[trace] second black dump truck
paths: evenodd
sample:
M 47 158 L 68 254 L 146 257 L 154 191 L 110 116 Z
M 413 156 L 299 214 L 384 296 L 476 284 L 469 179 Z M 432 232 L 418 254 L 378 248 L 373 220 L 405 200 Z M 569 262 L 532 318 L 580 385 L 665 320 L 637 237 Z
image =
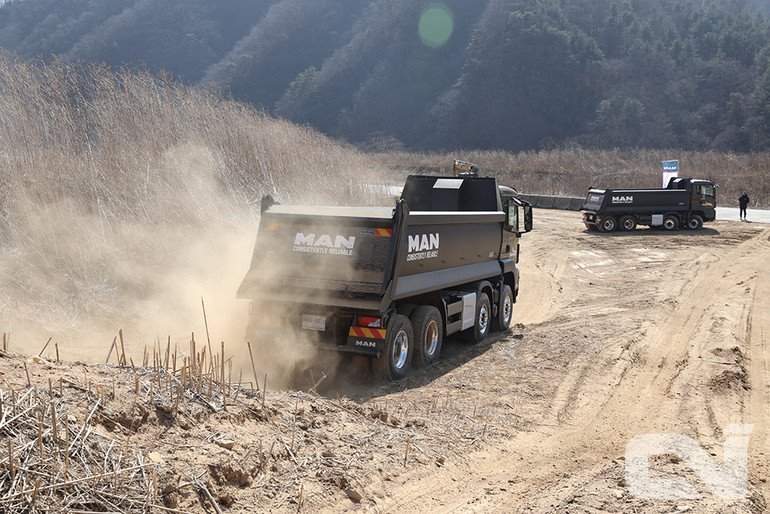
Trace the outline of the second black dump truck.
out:
M 716 187 L 713 181 L 687 178 L 676 178 L 670 180 L 667 188 L 657 189 L 603 189 L 589 188 L 586 200 L 582 209 L 584 223 L 588 229 L 594 229 L 604 232 L 612 232 L 616 230 L 631 231 L 642 225 L 670 231 L 685 228 L 696 230 L 702 228 L 704 222 L 714 221 L 716 217 Z
M 456 162 L 454 177 L 409 176 L 395 208 L 314 207 L 278 205 L 267 198 L 263 200 L 263 210 L 251 267 L 239 289 L 237 296 L 251 300 L 249 332 L 271 332 L 271 345 L 295 345 L 300 339 L 320 348 L 371 357 L 376 377 L 395 380 L 404 376 L 412 363 L 426 368 L 438 360 L 444 337 L 461 331 L 473 343 L 485 338 L 493 329 L 506 330 L 510 325 L 519 288 L 519 237 L 532 229 L 532 206 L 518 198 L 513 189 L 498 185 L 496 178 L 477 177 L 478 167 Z

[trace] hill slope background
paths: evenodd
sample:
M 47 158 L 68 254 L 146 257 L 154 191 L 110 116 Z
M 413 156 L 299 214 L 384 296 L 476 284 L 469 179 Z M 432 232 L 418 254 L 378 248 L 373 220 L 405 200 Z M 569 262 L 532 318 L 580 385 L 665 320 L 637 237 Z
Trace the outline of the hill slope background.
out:
M 497 0 L 426 2 L 422 0 L 374 0 L 370 1 L 224 0 L 214 3 L 200 0 L 13 0 L 0 4 L 0 46 L 21 56 L 104 62 L 112 66 L 146 67 L 152 71 L 164 70 L 186 83 L 213 85 L 238 100 L 245 100 L 271 113 L 320 129 L 325 133 L 371 149 L 438 150 L 452 148 L 521 150 L 565 147 L 714 149 L 744 152 L 770 148 L 770 26 L 762 15 L 770 15 L 770 4 L 761 0 Z
M 718 181 L 721 205 L 734 201 L 740 189 L 751 186 L 753 206 L 770 204 L 770 191 L 763 177 L 770 165 L 770 154 L 728 154 L 712 152 L 556 150 L 515 154 L 489 151 L 447 154 L 363 153 L 312 130 L 265 115 L 245 104 L 230 101 L 215 93 L 171 82 L 147 73 L 113 72 L 102 65 L 30 64 L 0 53 L 0 272 L 0 331 L 40 342 L 53 335 L 57 341 L 75 343 L 67 348 L 70 358 L 91 358 L 91 343 L 110 341 L 120 327 L 131 339 L 146 342 L 158 335 L 188 336 L 191 330 L 201 333 L 200 297 L 205 296 L 211 322 L 227 340 L 241 340 L 248 302 L 234 300 L 235 292 L 248 267 L 259 215 L 260 197 L 269 193 L 282 203 L 365 205 L 388 205 L 388 200 L 372 193 L 371 184 L 400 184 L 407 173 L 449 173 L 453 156 L 477 162 L 486 173 L 524 192 L 581 195 L 587 186 L 658 185 L 660 155 L 680 156 L 684 170 Z
M 42 65 L 19 62 L 0 52 L 0 251 L 0 332 L 12 332 L 18 340 L 34 341 L 53 336 L 71 359 L 94 360 L 93 348 L 102 349 L 122 327 L 135 358 L 134 341 L 148 342 L 159 334 L 203 333 L 200 297 L 205 297 L 211 325 L 218 326 L 227 341 L 242 341 L 248 304 L 235 299 L 235 291 L 248 268 L 259 217 L 260 198 L 267 193 L 286 203 L 360 203 L 365 195 L 353 189 L 357 183 L 377 182 L 378 165 L 358 151 L 340 145 L 317 132 L 266 115 L 212 93 L 163 80 L 148 73 L 115 73 L 102 66 Z

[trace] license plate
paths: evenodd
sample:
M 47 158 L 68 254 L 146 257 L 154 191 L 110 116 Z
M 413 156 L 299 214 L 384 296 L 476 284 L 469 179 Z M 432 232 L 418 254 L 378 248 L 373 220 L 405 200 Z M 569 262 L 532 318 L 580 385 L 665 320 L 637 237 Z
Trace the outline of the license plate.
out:
M 307 330 L 322 331 L 326 331 L 326 317 L 322 316 L 303 314 L 302 319 L 302 328 Z

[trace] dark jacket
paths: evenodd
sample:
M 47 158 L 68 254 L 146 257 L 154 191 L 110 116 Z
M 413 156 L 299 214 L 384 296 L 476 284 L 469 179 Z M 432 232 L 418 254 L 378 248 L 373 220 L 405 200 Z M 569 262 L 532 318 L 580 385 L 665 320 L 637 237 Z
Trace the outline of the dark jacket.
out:
M 743 193 L 739 198 L 739 203 L 740 207 L 744 208 L 747 207 L 750 201 L 749 196 L 745 193 Z

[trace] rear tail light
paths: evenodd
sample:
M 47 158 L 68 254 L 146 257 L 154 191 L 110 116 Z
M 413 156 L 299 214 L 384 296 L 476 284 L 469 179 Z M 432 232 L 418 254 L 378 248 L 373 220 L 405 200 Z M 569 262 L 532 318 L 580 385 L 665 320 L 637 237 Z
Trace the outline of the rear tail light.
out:
M 356 325 L 360 327 L 381 328 L 382 326 L 382 319 L 378 317 L 364 316 L 357 316 L 356 321 Z

